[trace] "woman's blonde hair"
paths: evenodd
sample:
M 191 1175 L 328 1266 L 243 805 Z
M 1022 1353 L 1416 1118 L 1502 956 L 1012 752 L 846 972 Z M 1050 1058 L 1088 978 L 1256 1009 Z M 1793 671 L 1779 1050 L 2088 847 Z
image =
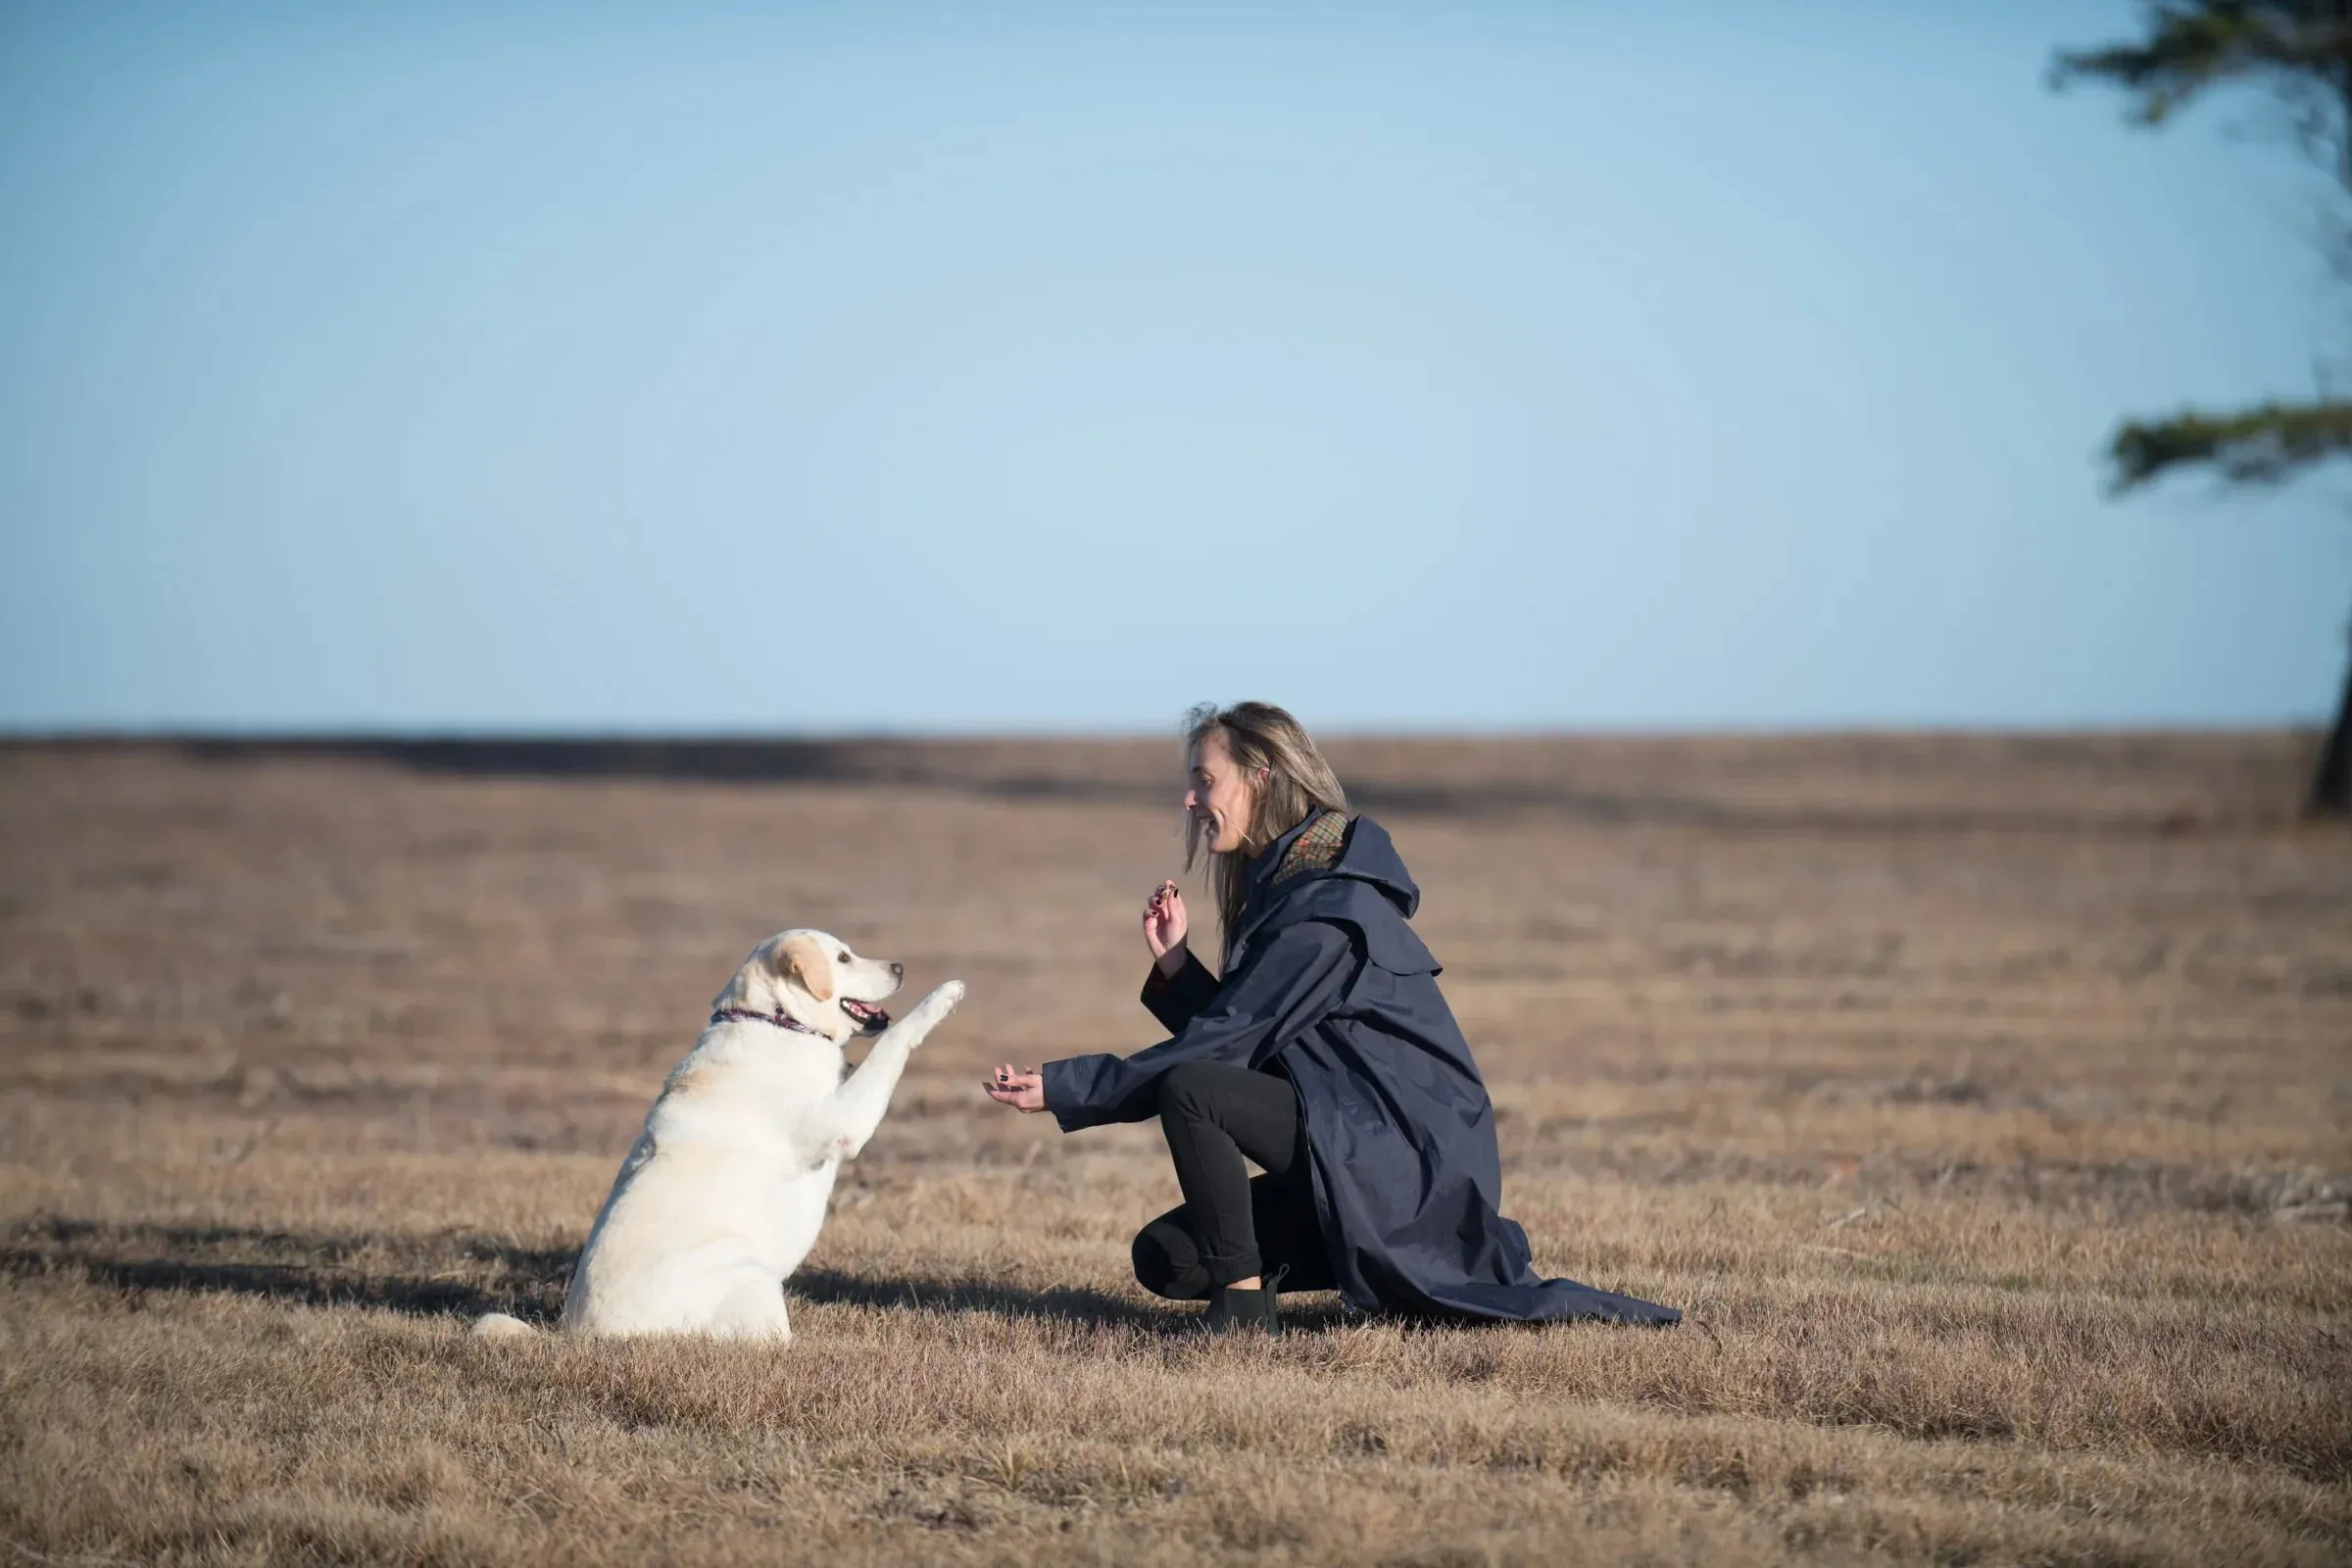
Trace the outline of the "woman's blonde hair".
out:
M 1187 762 L 1208 734 L 1220 731 L 1252 798 L 1252 811 L 1240 848 L 1230 852 L 1209 852 L 1211 888 L 1218 907 L 1223 951 L 1229 954 L 1240 929 L 1246 868 L 1257 853 L 1318 810 L 1348 810 L 1344 788 L 1302 726 L 1288 710 L 1266 703 L 1246 702 L 1219 709 L 1215 704 L 1198 705 L 1186 716 Z M 1188 813 L 1185 868 L 1191 871 L 1200 852 L 1200 821 Z

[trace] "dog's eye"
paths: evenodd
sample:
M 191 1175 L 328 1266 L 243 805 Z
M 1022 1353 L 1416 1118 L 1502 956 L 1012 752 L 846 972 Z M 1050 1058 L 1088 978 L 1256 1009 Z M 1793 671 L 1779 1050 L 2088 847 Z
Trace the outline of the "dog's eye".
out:
M 837 961 L 846 963 L 852 960 L 849 953 L 845 950 L 837 955 Z

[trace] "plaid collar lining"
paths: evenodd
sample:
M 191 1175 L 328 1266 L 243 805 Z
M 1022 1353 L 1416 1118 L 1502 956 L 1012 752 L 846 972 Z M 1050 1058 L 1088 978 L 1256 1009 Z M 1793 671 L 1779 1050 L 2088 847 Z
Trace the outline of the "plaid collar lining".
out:
M 1327 869 L 1337 862 L 1346 838 L 1348 821 L 1345 813 L 1335 810 L 1324 810 L 1292 842 L 1268 886 L 1277 886 L 1294 877 L 1309 871 Z

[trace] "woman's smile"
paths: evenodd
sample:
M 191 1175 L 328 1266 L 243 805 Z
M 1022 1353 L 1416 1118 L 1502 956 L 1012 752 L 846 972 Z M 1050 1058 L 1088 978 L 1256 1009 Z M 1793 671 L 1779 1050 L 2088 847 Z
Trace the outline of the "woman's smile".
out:
M 1220 855 L 1243 849 L 1257 808 L 1248 771 L 1236 761 L 1224 732 L 1211 729 L 1192 750 L 1189 768 L 1190 783 L 1183 799 L 1186 810 L 1198 825 L 1209 850 Z

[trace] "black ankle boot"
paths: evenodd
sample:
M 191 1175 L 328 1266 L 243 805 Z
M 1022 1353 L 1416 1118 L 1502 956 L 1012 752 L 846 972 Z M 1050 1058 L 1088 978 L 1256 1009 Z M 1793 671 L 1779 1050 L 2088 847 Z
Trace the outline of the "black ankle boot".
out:
M 1202 1332 L 1219 1336 L 1243 1333 L 1260 1333 L 1279 1336 L 1278 1288 L 1281 1278 L 1289 1271 L 1286 1267 L 1277 1270 L 1273 1277 L 1264 1279 L 1257 1290 L 1242 1290 L 1220 1286 L 1212 1291 L 1210 1304 L 1199 1323 Z

